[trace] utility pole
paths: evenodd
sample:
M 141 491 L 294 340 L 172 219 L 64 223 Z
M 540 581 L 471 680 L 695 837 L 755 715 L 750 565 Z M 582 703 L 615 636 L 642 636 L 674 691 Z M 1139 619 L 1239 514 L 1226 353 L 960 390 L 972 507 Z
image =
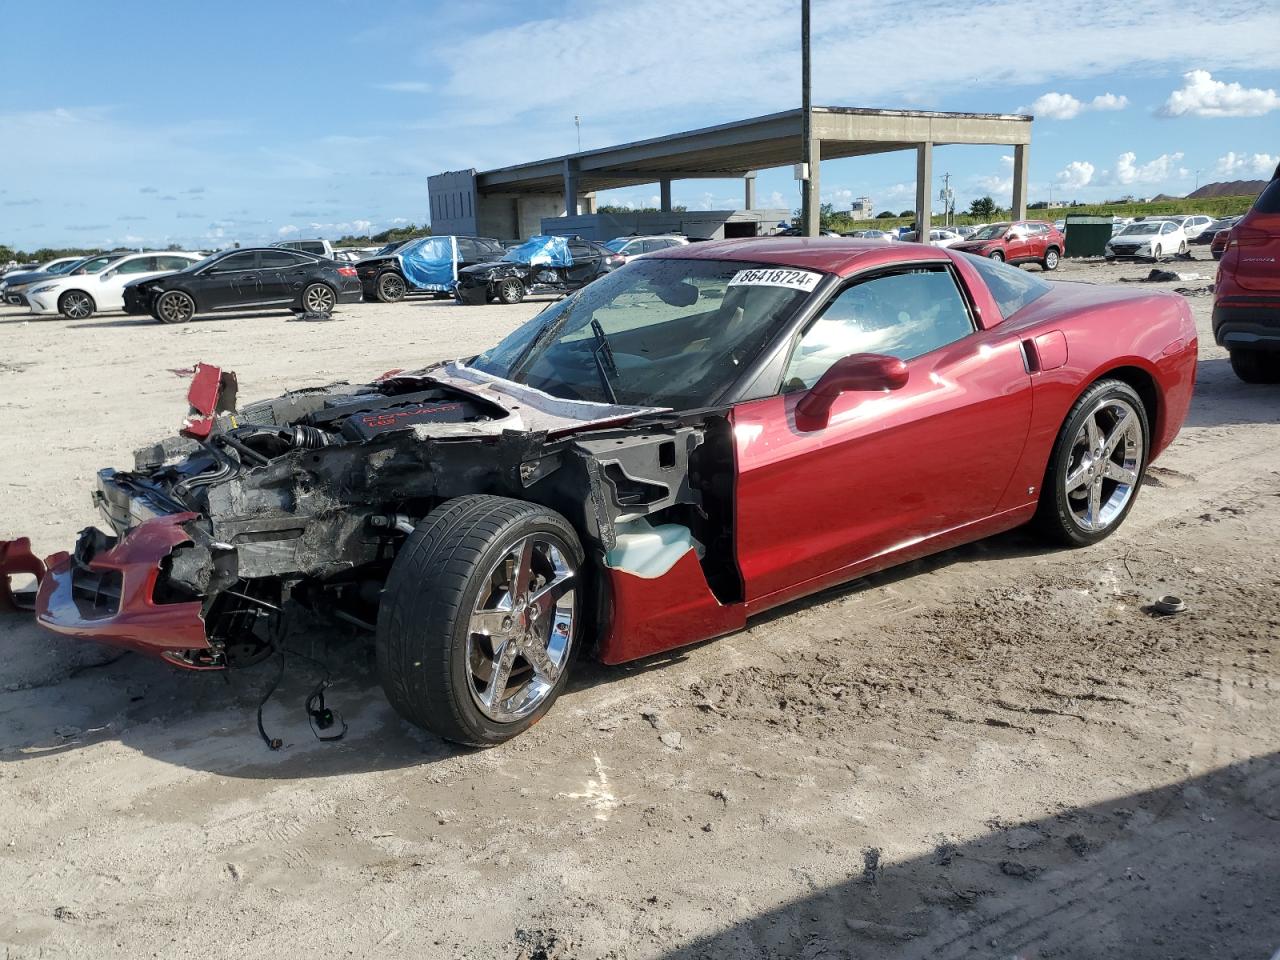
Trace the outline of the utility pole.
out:
M 580 116 L 575 114 L 574 119 L 577 137 L 577 151 L 581 153 L 581 137 Z
M 952 218 L 954 211 L 954 201 L 952 192 L 949 185 L 951 176 L 948 171 L 942 177 L 944 185 L 940 192 L 939 199 L 943 202 L 944 222 L 944 226 L 949 227 L 952 225 Z
M 806 168 L 810 160 L 812 139 L 811 122 L 810 22 L 810 0 L 801 0 L 802 101 L 802 152 L 800 160 L 807 172 L 807 176 L 802 180 L 801 235 L 810 235 L 810 226 L 817 219 L 818 211 L 813 210 L 809 186 L 815 171 Z

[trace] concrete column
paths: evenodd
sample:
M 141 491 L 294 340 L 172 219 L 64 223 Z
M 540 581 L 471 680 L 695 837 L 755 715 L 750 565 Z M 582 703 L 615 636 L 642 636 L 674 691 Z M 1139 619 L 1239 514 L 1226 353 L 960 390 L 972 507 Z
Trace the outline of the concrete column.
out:
M 579 173 L 576 160 L 566 159 L 564 163 L 563 172 L 564 185 L 563 189 L 565 212 L 566 216 L 575 216 L 578 212 L 578 193 Z
M 1013 186 L 1011 218 L 1015 220 L 1025 219 L 1027 215 L 1028 173 L 1028 145 L 1015 145 L 1014 152 Z
M 756 172 L 752 171 L 744 177 L 744 209 L 751 210 L 755 208 L 756 204 Z
M 926 142 L 917 146 L 916 218 L 917 242 L 927 243 L 931 226 L 932 179 L 932 143 Z
M 664 212 L 670 212 L 672 209 L 672 203 L 671 180 L 662 180 L 660 183 L 660 210 Z
M 590 192 L 583 195 L 582 202 L 582 212 L 585 214 L 594 215 L 597 211 L 597 197 L 594 192 Z
M 808 179 L 801 183 L 808 199 L 807 210 L 809 215 L 807 221 L 802 226 L 802 236 L 818 237 L 820 228 L 820 178 L 821 140 L 813 137 L 807 159 L 808 171 Z

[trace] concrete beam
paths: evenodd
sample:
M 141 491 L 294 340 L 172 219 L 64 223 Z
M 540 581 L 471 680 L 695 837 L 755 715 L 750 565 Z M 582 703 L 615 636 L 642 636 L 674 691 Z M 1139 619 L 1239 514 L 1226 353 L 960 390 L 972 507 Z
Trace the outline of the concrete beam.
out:
M 671 180 L 665 179 L 660 181 L 660 204 L 659 209 L 664 212 L 670 212 L 672 208 Z
M 812 138 L 807 162 L 809 175 L 807 180 L 802 182 L 802 188 L 806 194 L 808 203 L 802 205 L 808 215 L 806 222 L 802 226 L 803 236 L 815 237 L 819 235 L 820 225 L 820 166 L 822 141 L 816 137 Z
M 597 214 L 597 196 L 595 192 L 590 192 L 583 195 L 581 205 L 583 214 L 592 215 Z
M 713 170 L 669 170 L 665 169 L 658 171 L 630 170 L 603 170 L 582 168 L 583 179 L 598 180 L 621 180 L 647 182 L 654 182 L 659 179 L 677 180 L 690 179 L 734 179 L 747 176 L 752 172 L 744 168 Z
M 749 210 L 754 209 L 756 205 L 756 172 L 752 171 L 744 176 L 744 209 Z
M 1011 219 L 1025 219 L 1027 215 L 1027 200 L 1029 179 L 1028 160 L 1029 145 L 1019 144 L 1014 147 L 1013 188 Z
M 917 145 L 916 219 L 917 242 L 928 243 L 931 226 L 932 181 L 932 153 L 933 145 L 930 141 Z

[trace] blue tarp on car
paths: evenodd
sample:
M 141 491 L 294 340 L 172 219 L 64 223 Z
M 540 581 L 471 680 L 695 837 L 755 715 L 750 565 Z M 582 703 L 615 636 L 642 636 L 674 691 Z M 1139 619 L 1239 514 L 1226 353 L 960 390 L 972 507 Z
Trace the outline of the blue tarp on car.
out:
M 457 278 L 457 249 L 455 237 L 450 236 L 423 238 L 402 248 L 398 255 L 404 276 L 415 289 L 438 292 L 452 292 Z
M 508 250 L 503 259 L 512 262 L 527 263 L 532 266 L 570 267 L 573 262 L 567 241 L 564 237 L 552 236 L 534 236 L 523 243 Z

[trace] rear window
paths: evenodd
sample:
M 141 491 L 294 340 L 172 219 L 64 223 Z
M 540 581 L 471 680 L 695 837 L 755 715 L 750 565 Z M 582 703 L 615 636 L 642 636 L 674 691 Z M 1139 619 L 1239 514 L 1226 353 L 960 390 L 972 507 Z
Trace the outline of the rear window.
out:
M 985 282 L 1003 318 L 1007 319 L 1015 313 L 1051 291 L 1051 284 L 1024 270 L 989 258 L 974 254 L 965 254 Z
M 1259 196 L 1252 208 L 1253 212 L 1268 214 L 1280 213 L 1280 178 L 1272 180 Z

